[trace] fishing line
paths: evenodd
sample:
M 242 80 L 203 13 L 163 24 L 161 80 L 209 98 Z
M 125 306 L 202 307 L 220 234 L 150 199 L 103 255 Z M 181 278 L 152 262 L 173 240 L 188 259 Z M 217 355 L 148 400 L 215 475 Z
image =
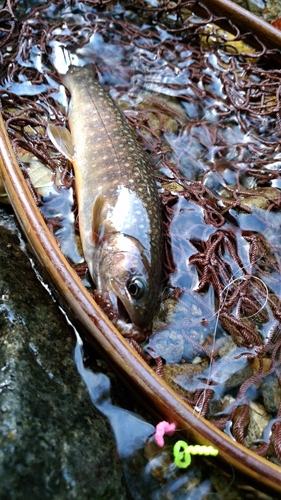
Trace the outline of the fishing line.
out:
M 252 276 L 245 276 L 241 278 L 236 278 L 231 280 L 220 293 L 220 306 L 217 312 L 213 314 L 211 318 L 216 317 L 216 320 L 214 330 L 213 340 L 209 358 L 210 360 L 206 384 L 207 386 L 212 379 L 212 374 L 214 363 L 214 350 L 219 321 L 219 315 L 221 310 L 227 299 L 229 288 L 238 281 L 250 281 L 251 279 L 255 279 L 259 281 L 264 287 L 266 295 L 264 302 L 258 311 L 253 314 L 249 316 L 245 316 L 245 319 L 249 319 L 257 315 L 265 308 L 268 301 L 269 293 L 267 285 L 262 281 L 259 277 L 251 275 Z M 196 411 L 196 416 L 199 417 L 202 409 L 206 400 L 206 394 L 207 390 L 205 387 L 197 402 L 193 409 L 195 415 Z M 252 266 L 262 258 L 262 256 L 252 263 L 237 270 L 237 273 L 243 270 L 245 271 L 247 267 Z M 223 295 L 225 291 L 227 292 L 223 298 Z

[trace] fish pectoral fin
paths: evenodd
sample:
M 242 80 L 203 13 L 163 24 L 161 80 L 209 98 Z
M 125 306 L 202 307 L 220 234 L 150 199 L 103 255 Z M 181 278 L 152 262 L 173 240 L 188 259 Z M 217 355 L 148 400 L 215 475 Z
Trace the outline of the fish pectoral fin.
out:
M 101 193 L 95 197 L 93 205 L 92 226 L 92 241 L 96 246 L 103 239 L 105 234 L 113 233 L 115 230 L 111 222 L 107 217 L 107 202 L 105 197 Z
M 71 134 L 67 128 L 61 126 L 57 126 L 49 124 L 47 128 L 47 134 L 52 143 L 60 153 L 61 152 L 68 160 L 73 161 L 74 155 L 74 147 L 73 147 Z

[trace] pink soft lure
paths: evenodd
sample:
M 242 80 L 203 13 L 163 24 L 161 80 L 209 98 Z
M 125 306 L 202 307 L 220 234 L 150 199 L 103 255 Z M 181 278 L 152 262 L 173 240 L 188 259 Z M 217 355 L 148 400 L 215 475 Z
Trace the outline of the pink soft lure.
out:
M 156 442 L 159 447 L 163 447 L 164 445 L 164 435 L 166 434 L 171 435 L 175 432 L 176 427 L 175 423 L 171 423 L 171 424 L 165 421 L 161 421 L 163 422 L 159 422 L 156 426 L 156 430 L 154 436 L 154 438 Z

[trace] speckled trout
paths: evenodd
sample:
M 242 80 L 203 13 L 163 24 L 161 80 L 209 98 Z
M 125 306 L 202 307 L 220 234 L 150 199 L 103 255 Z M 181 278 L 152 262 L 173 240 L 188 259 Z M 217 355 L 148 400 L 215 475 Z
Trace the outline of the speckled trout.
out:
M 95 78 L 93 67 L 88 65 L 81 67 L 70 66 L 63 78 L 64 85 L 70 91 L 69 122 L 70 133 L 66 128 L 49 126 L 49 135 L 58 148 L 72 161 L 74 167 L 79 216 L 79 227 L 84 255 L 92 278 L 98 290 L 108 292 L 110 300 L 119 313 L 140 328 L 145 327 L 150 321 L 158 301 L 161 287 L 162 236 L 159 197 L 153 174 L 153 170 L 147 155 L 138 144 L 130 127 L 110 96 Z

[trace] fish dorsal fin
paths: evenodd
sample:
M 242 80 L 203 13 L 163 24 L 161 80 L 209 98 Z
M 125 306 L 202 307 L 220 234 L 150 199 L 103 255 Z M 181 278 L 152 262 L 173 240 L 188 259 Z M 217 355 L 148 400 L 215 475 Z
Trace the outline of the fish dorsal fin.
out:
M 47 134 L 52 143 L 56 148 L 59 151 L 68 159 L 73 162 L 74 156 L 74 148 L 72 142 L 71 134 L 67 128 L 61 126 L 57 126 L 49 124 L 47 128 Z
M 92 218 L 92 242 L 96 245 L 102 242 L 102 240 L 110 234 L 117 232 L 112 222 L 108 217 L 108 204 L 104 195 L 100 194 L 95 197 L 93 205 Z

